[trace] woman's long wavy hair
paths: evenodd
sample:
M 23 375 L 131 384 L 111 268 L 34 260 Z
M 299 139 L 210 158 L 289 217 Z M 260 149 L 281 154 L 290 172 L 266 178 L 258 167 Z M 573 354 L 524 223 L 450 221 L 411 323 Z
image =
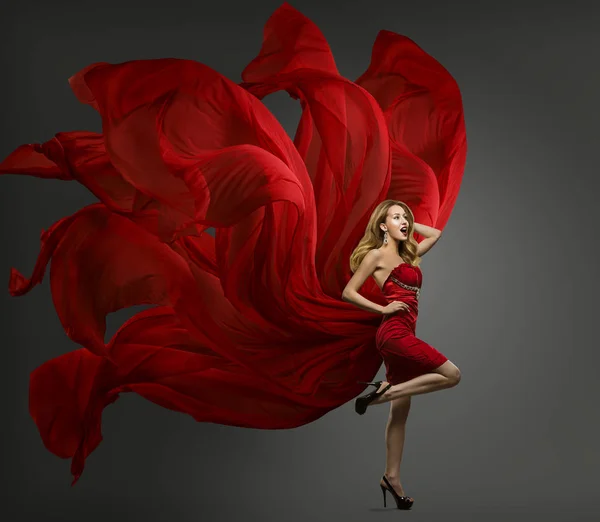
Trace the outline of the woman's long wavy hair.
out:
M 418 244 L 414 237 L 414 215 L 408 206 L 403 202 L 396 200 L 383 200 L 374 210 L 371 215 L 363 236 L 350 256 L 350 268 L 353 273 L 357 270 L 365 256 L 370 250 L 381 247 L 383 243 L 384 232 L 380 227 L 380 223 L 385 223 L 389 208 L 395 205 L 401 206 L 407 213 L 409 225 L 408 224 L 407 240 L 400 242 L 398 254 L 406 262 L 417 267 L 420 263 L 420 258 L 417 253 Z

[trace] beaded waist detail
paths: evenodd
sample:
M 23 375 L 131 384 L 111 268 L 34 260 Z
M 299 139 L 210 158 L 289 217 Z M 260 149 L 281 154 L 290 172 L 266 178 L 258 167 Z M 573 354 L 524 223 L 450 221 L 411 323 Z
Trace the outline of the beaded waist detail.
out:
M 414 291 L 416 295 L 415 296 L 418 301 L 420 293 L 420 288 L 407 285 L 403 283 L 393 276 L 390 276 L 390 279 L 400 286 L 408 290 Z

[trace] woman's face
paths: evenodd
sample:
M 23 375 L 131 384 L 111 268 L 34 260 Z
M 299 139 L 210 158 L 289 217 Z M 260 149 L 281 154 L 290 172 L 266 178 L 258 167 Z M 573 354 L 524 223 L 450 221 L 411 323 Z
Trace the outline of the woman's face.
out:
M 388 234 L 398 241 L 403 241 L 408 238 L 409 226 L 409 219 L 407 214 L 403 207 L 398 205 L 393 205 L 388 211 L 385 223 L 387 227 Z

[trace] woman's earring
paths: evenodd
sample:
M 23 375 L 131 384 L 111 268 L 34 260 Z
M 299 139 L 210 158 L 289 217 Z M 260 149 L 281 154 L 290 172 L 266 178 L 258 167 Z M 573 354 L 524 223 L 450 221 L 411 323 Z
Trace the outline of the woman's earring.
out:
M 388 242 L 388 233 L 389 232 L 385 231 L 384 236 L 384 244 L 387 244 Z

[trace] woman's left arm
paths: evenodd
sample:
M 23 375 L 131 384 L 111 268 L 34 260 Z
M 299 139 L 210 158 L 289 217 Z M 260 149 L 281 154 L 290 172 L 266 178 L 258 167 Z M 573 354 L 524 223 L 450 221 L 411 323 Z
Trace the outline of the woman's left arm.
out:
M 415 232 L 425 237 L 418 245 L 417 255 L 422 256 L 433 247 L 434 244 L 438 241 L 442 234 L 442 231 L 435 228 L 414 222 L 414 232 Z

